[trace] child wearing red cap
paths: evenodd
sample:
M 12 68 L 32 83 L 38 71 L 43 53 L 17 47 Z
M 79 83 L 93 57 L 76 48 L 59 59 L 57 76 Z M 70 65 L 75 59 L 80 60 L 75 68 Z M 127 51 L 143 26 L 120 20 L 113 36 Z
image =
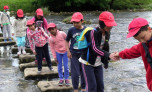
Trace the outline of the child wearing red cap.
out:
M 42 27 L 47 34 L 49 35 L 49 33 L 47 29 L 47 26 L 48 24 L 46 19 L 43 15 L 43 10 L 40 8 L 39 7 L 36 11 L 36 13 L 35 17 L 32 18 L 33 22 L 34 20 L 37 27 Z M 43 55 L 43 61 L 45 61 L 44 54 Z M 37 59 L 35 61 L 36 65 L 37 63 Z M 35 57 L 37 58 L 37 56 Z M 27 29 L 27 31 L 28 31 L 28 30 Z
M 127 34 L 127 38 L 132 37 L 133 37 L 140 42 L 136 45 L 135 45 L 129 49 L 126 49 L 116 53 L 114 53 L 113 57 L 118 58 L 116 59 L 114 60 L 119 60 L 119 58 L 125 59 L 129 59 L 136 58 L 142 56 L 142 59 L 145 67 L 146 73 L 146 75 L 147 85 L 150 91 L 152 91 L 152 56 L 151 58 L 152 54 L 152 29 L 150 28 L 147 20 L 143 18 L 137 18 L 133 19 L 129 25 L 128 29 L 129 31 L 128 36 Z
M 18 50 L 17 54 L 20 55 L 22 52 L 22 54 L 26 54 L 25 47 L 25 43 L 26 29 L 27 28 L 26 25 L 26 18 L 24 16 L 23 10 L 22 9 L 18 9 L 16 16 L 16 20 L 15 18 L 13 25 L 14 31 L 16 35 L 17 42 Z
M 107 11 L 104 12 L 102 12 L 99 16 L 99 27 L 95 28 L 94 30 L 88 31 L 85 35 L 86 38 L 88 43 L 90 43 L 87 48 L 83 49 L 82 48 L 82 52 L 81 56 L 79 60 L 82 64 L 82 66 L 85 78 L 86 84 L 86 88 L 87 92 L 104 92 L 104 88 L 103 73 L 102 62 L 103 62 L 105 66 L 103 67 L 108 68 L 108 61 L 112 56 L 113 55 L 109 53 L 109 43 L 108 43 L 110 36 L 109 32 L 111 31 L 112 27 L 117 25 L 114 19 L 114 18 L 113 14 Z M 89 57 L 88 54 L 88 49 L 89 51 Z M 87 59 L 87 55 L 88 57 L 88 62 Z
M 84 23 L 83 16 L 80 12 L 77 12 L 73 14 L 72 17 L 71 22 L 72 22 L 74 27 L 70 28 L 68 31 L 68 33 L 66 39 L 66 43 L 68 56 L 71 60 L 71 73 L 72 83 L 74 90 L 74 92 L 78 92 L 79 80 L 79 76 L 81 76 L 81 85 L 82 91 L 85 91 L 85 82 L 82 70 L 81 64 L 78 59 L 79 59 L 79 58 L 81 55 L 81 50 L 78 49 L 78 40 L 81 33 L 86 27 L 84 26 L 82 26 L 83 21 Z M 70 46 L 70 50 L 69 47 L 69 41 L 71 41 L 70 44 L 71 42 Z
M 2 29 L 3 34 L 4 42 L 7 42 L 7 37 L 6 36 L 8 33 L 8 37 L 9 41 L 13 41 L 11 39 L 11 35 L 10 24 L 11 24 L 10 20 L 10 16 L 9 11 L 8 13 L 9 7 L 8 6 L 4 6 L 4 10 L 1 15 L 0 18 L 0 22 Z
M 49 25 L 48 23 L 48 29 L 50 33 L 50 35 L 49 42 L 51 51 L 53 55 L 53 57 L 55 60 L 57 64 L 58 68 L 58 72 L 60 80 L 58 84 L 60 86 L 62 86 L 64 82 L 63 78 L 62 65 L 62 59 L 64 63 L 64 73 L 65 83 L 68 87 L 70 84 L 70 83 L 68 79 L 69 75 L 68 59 L 67 54 L 66 46 L 65 45 L 66 33 L 62 31 L 59 31 L 54 23 L 50 23 Z
M 51 61 L 49 53 L 48 45 L 47 40 L 49 39 L 48 35 L 44 32 L 43 28 L 39 27 L 36 27 L 35 22 L 32 20 L 28 20 L 27 23 L 27 25 L 30 30 L 28 33 L 27 33 L 30 44 L 31 49 L 36 56 L 37 54 L 38 66 L 38 73 L 41 73 L 42 67 L 42 54 L 44 51 L 44 55 L 46 59 L 47 63 L 48 66 L 51 71 L 53 70 L 52 68 Z

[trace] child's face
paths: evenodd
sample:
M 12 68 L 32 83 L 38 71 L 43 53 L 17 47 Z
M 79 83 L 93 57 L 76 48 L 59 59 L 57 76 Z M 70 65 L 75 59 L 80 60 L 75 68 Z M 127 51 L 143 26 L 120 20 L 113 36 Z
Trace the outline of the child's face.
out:
M 78 29 L 81 29 L 82 27 L 83 20 L 79 22 L 73 22 L 73 26 Z
M 40 19 L 43 17 L 39 15 L 38 16 L 37 14 L 37 18 Z
M 28 26 L 30 30 L 34 30 L 35 29 L 35 25 L 33 24 L 34 25 L 30 25 Z
M 152 31 L 150 27 L 149 26 L 147 31 L 140 31 L 142 32 L 138 34 L 140 35 L 135 36 L 134 38 L 138 40 L 139 42 L 144 43 L 145 43 L 152 38 Z
M 112 28 L 112 26 L 105 26 L 104 29 L 105 31 L 110 32 L 110 31 Z
M 57 28 L 50 28 L 48 29 L 51 34 L 55 36 L 56 34 Z

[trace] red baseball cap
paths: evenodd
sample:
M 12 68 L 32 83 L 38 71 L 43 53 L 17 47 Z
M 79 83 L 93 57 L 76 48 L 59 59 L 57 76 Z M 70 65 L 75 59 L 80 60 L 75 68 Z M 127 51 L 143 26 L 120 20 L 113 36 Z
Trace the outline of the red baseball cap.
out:
M 114 17 L 112 13 L 107 11 L 102 12 L 99 16 L 99 20 L 104 22 L 106 26 L 117 26 L 116 21 L 115 23 Z
M 39 7 L 36 11 L 36 14 L 40 16 L 43 16 L 43 10 L 40 8 Z
M 83 15 L 79 12 L 77 12 L 73 14 L 71 20 L 71 22 L 80 22 L 81 19 L 83 19 Z
M 47 27 L 47 29 L 56 27 L 56 24 L 54 23 L 49 23 Z
M 8 10 L 10 8 L 8 6 L 4 6 L 4 10 Z
M 126 38 L 128 38 L 134 36 L 140 29 L 142 27 L 148 24 L 149 24 L 147 20 L 143 18 L 134 18 L 129 25 L 128 30 L 129 32 Z
M 34 20 L 30 19 L 32 20 L 28 20 L 26 25 L 29 26 L 29 25 L 33 25 L 35 23 Z
M 23 10 L 22 9 L 18 9 L 17 14 L 18 17 L 23 17 Z

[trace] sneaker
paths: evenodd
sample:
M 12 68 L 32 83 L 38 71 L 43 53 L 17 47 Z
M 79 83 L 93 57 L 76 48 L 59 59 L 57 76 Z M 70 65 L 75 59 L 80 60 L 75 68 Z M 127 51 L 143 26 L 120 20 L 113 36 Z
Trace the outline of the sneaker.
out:
M 17 51 L 17 55 L 21 55 L 21 54 L 20 50 L 18 53 Z
M 12 40 L 13 39 L 9 39 L 10 43 Z
M 37 60 L 35 60 L 35 64 L 38 64 Z
M 45 62 L 46 60 L 44 57 L 42 61 Z
M 5 44 L 7 41 L 5 38 L 4 40 Z
M 65 81 L 66 86 L 70 86 L 70 82 L 67 78 Z
M 58 84 L 60 86 L 62 86 L 64 82 L 63 80 L 60 80 Z
M 50 69 L 49 67 L 50 71 L 54 71 L 54 70 L 51 66 Z
M 22 52 L 25 56 L 26 52 L 24 49 Z
M 40 74 L 41 72 L 41 70 L 37 70 L 39 71 L 36 73 Z

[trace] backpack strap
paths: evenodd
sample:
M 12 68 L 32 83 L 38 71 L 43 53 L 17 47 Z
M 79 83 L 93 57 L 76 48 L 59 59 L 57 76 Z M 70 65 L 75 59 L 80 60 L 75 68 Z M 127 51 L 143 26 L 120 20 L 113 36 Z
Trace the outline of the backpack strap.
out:
M 152 70 L 152 56 L 151 58 L 149 50 L 146 44 L 144 43 L 142 43 L 143 47 L 145 51 L 145 57 L 146 57 L 149 64 L 150 64 Z

